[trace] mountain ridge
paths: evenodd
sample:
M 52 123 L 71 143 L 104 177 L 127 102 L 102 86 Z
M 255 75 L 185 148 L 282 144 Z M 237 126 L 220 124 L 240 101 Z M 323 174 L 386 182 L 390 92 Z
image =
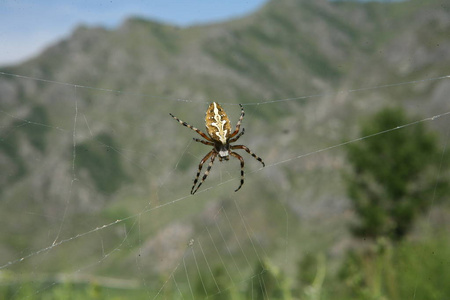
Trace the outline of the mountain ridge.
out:
M 202 145 L 188 144 L 194 135 L 167 116 L 169 112 L 202 129 L 206 102 L 215 101 L 222 102 L 234 125 L 239 115 L 238 103 L 243 103 L 246 111 L 244 142 L 271 166 L 258 172 L 259 165 L 246 157 L 247 178 L 243 189 L 237 195 L 230 193 L 239 169 L 237 162 L 213 167 L 212 174 L 204 186 L 214 188 L 198 195 L 195 201 L 189 199 L 170 206 L 170 213 L 160 208 L 156 220 L 149 214 L 141 220 L 141 233 L 126 233 L 134 246 L 156 244 L 152 238 L 159 241 L 162 233 L 184 226 L 186 239 L 211 217 L 207 212 L 221 210 L 234 197 L 239 197 L 248 221 L 254 221 L 262 243 L 273 252 L 281 251 L 274 242 L 285 224 L 271 222 L 274 215 L 289 219 L 292 237 L 291 249 L 317 225 L 330 229 L 324 240 L 336 233 L 344 237 L 348 205 L 339 175 L 346 164 L 341 153 L 326 151 L 291 164 L 280 163 L 337 144 L 356 135 L 356 122 L 382 106 L 394 103 L 405 106 L 413 113 L 425 112 L 432 115 L 450 108 L 446 96 L 450 90 L 444 82 L 422 82 L 416 85 L 403 85 L 394 90 L 378 89 L 377 93 L 360 95 L 348 92 L 355 89 L 441 76 L 449 69 L 450 43 L 445 34 L 450 31 L 449 7 L 440 7 L 441 2 L 361 3 L 283 0 L 271 1 L 250 16 L 222 23 L 183 28 L 132 17 L 115 30 L 80 26 L 68 37 L 46 49 L 41 55 L 15 67 L 0 68 L 2 72 L 41 78 L 47 81 L 1 76 L 0 127 L 0 168 L 11 171 L 0 174 L 0 193 L 4 227 L 11 229 L 1 235 L 0 255 L 9 262 L 24 248 L 32 252 L 46 247 L 57 239 L 69 238 L 119 219 L 130 232 L 134 222 L 127 222 L 130 217 L 166 204 L 168 200 L 185 197 L 200 159 L 208 150 Z M 76 254 L 68 245 L 47 260 L 42 269 L 69 268 L 88 253 L 97 258 L 99 250 L 98 240 L 87 239 Z M 123 231 L 109 228 L 103 231 L 105 243 L 112 245 L 123 239 Z M 121 274 L 121 269 L 111 261 L 94 271 Z M 121 257 L 129 269 L 136 252 L 132 251 Z M 274 105 L 257 105 L 267 101 L 295 98 L 299 101 L 281 101 Z M 25 219 L 23 226 L 11 226 L 15 219 Z M 321 225 L 324 216 L 339 220 Z M 217 232 L 212 232 L 219 245 L 224 244 Z M 239 215 L 234 210 L 233 221 L 240 222 Z M 208 204 L 211 197 L 219 203 Z

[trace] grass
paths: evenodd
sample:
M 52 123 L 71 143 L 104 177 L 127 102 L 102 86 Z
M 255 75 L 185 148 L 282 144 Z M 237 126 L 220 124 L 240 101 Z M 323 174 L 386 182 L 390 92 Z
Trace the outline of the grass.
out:
M 263 299 L 383 299 L 399 300 L 404 299 L 443 299 L 450 294 L 450 258 L 450 241 L 444 236 L 436 236 L 420 241 L 406 241 L 396 244 L 391 244 L 382 239 L 367 248 L 349 251 L 339 270 L 335 275 L 327 266 L 327 258 L 322 254 L 308 256 L 305 261 L 297 262 L 300 276 L 288 277 L 268 260 L 255 261 L 254 271 L 246 277 L 253 279 L 244 283 L 232 283 L 224 274 L 224 269 L 212 266 L 215 282 L 208 272 L 202 273 L 202 280 L 197 273 L 189 276 L 191 287 L 178 281 L 177 285 L 171 283 L 164 285 L 165 280 L 158 282 L 147 282 L 146 286 L 141 286 L 139 278 L 134 281 L 126 281 L 130 286 L 111 286 L 110 282 L 121 282 L 102 278 L 91 277 L 84 282 L 52 280 L 45 278 L 40 280 L 38 275 L 31 278 L 20 278 L 20 274 L 2 272 L 0 282 L 0 299 L 31 299 L 35 300 L 64 299 L 144 299 L 153 298 L 158 292 L 163 299 L 178 299 L 191 296 L 191 288 L 195 299 L 203 299 L 208 292 L 209 299 L 222 299 L 239 300 L 256 293 Z M 216 283 L 220 285 L 222 291 L 218 292 Z M 301 274 L 303 268 L 306 273 Z M 202 287 L 202 282 L 207 285 Z

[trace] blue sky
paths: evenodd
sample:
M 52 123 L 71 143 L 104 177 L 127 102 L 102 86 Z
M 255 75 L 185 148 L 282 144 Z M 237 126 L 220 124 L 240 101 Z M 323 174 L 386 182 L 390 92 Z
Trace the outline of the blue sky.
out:
M 263 5 L 268 0 L 133 0 L 21 0 L 0 0 L 0 65 L 7 65 L 20 62 L 37 54 L 50 44 L 68 35 L 78 24 L 99 25 L 110 27 L 118 26 L 127 16 L 136 15 L 182 26 L 187 26 L 200 23 L 217 22 L 251 13 Z

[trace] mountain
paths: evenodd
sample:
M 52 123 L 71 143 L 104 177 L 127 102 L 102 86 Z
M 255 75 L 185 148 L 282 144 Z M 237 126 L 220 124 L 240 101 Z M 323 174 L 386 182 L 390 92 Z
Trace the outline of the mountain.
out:
M 448 80 L 427 80 L 448 74 L 450 63 L 450 7 L 442 1 L 410 1 L 390 3 L 329 2 L 322 0 L 273 0 L 252 15 L 223 23 L 181 28 L 140 18 L 129 18 L 117 29 L 80 26 L 68 37 L 50 46 L 38 56 L 18 66 L 0 68 L 0 195 L 1 217 L 0 250 L 1 264 L 14 271 L 37 270 L 42 273 L 75 272 L 81 259 L 87 266 L 81 272 L 133 277 L 136 267 L 133 263 L 139 255 L 141 272 L 147 276 L 169 274 L 180 260 L 191 237 L 199 237 L 208 249 L 230 247 L 232 253 L 253 253 L 252 238 L 258 241 L 258 253 L 262 251 L 280 261 L 293 261 L 303 253 L 321 248 L 338 249 L 346 235 L 346 222 L 351 216 L 341 177 L 345 164 L 342 147 L 300 157 L 356 137 L 358 121 L 382 107 L 393 103 L 404 106 L 414 115 L 426 117 L 450 111 Z M 203 186 L 207 191 L 187 198 L 200 159 L 209 151 L 206 146 L 190 143 L 196 135 L 170 118 L 169 112 L 202 129 L 207 103 L 212 101 L 222 102 L 234 125 L 239 115 L 238 103 L 246 104 L 245 133 L 241 141 L 265 160 L 267 167 L 259 171 L 259 163 L 246 155 L 246 182 L 241 191 L 234 193 L 240 168 L 236 160 L 226 164 L 215 163 L 210 176 Z M 444 132 L 449 122 L 448 117 L 433 127 Z M 218 263 L 220 256 L 209 254 L 210 264 Z M 245 224 L 251 224 L 252 234 L 245 230 Z M 238 264 L 245 257 L 237 254 Z M 415 80 L 413 84 L 394 85 Z M 292 271 L 292 264 L 284 263 Z

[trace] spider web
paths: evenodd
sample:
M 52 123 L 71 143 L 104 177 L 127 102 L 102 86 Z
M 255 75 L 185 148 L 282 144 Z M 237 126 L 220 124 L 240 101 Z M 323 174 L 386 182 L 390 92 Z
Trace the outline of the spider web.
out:
M 198 162 L 209 148 L 191 141 L 195 134 L 173 121 L 167 114 L 178 107 L 185 111 L 195 111 L 197 118 L 193 120 L 176 113 L 184 121 L 200 128 L 208 102 L 194 99 L 165 99 L 154 95 L 95 87 L 4 72 L 0 72 L 3 81 L 10 78 L 53 86 L 69 100 L 64 103 L 61 118 L 71 118 L 72 127 L 60 126 L 23 117 L 20 111 L 0 110 L 3 121 L 15 124 L 12 128 L 3 124 L 4 131 L 1 142 L 7 143 L 7 138 L 23 127 L 47 128 L 56 141 L 71 141 L 71 153 L 65 155 L 64 169 L 69 169 L 70 179 L 56 172 L 50 177 L 58 183 L 51 186 L 57 193 L 65 194 L 55 212 L 45 212 L 50 218 L 36 208 L 26 209 L 16 223 L 5 224 L 7 230 L 27 226 L 26 216 L 37 215 L 44 220 L 47 236 L 38 236 L 32 247 L 24 247 L 22 251 L 6 255 L 0 263 L 0 271 L 13 273 L 17 284 L 16 295 L 26 288 L 25 282 L 32 281 L 39 283 L 39 288 L 32 295 L 40 295 L 64 282 L 86 283 L 96 282 L 103 287 L 144 290 L 148 299 L 164 299 L 168 298 L 195 299 L 199 293 L 211 299 L 218 295 L 243 293 L 246 289 L 253 292 L 247 297 L 255 300 L 257 284 L 269 290 L 271 283 L 264 282 L 267 269 L 257 267 L 270 258 L 274 265 L 288 274 L 296 273 L 294 263 L 301 253 L 315 252 L 345 236 L 346 226 L 333 221 L 344 216 L 349 208 L 343 196 L 333 197 L 319 190 L 320 185 L 331 182 L 334 191 L 342 191 L 337 175 L 342 164 L 339 151 L 346 145 L 427 122 L 444 133 L 449 121 L 450 107 L 439 107 L 435 110 L 423 112 L 415 121 L 366 136 L 354 136 L 344 141 L 334 135 L 333 124 L 319 128 L 316 123 L 306 124 L 306 130 L 317 129 L 317 137 L 328 137 L 323 143 L 308 145 L 289 144 L 273 132 L 262 141 L 258 136 L 268 134 L 245 126 L 267 106 L 287 111 L 292 102 L 308 102 L 305 115 L 340 99 L 353 103 L 359 98 L 373 99 L 374 94 L 410 86 L 419 86 L 435 83 L 448 84 L 449 75 L 428 77 L 318 94 L 249 102 L 244 105 L 246 116 L 242 125 L 248 132 L 240 139 L 267 162 L 264 169 L 249 156 L 245 156 L 246 166 L 246 181 L 243 187 L 247 192 L 234 193 L 240 177 L 238 162 L 231 160 L 228 164 L 215 163 L 208 179 L 195 195 L 188 195 Z M 118 156 L 143 177 L 143 181 L 111 192 L 106 198 L 92 199 L 92 183 L 87 180 L 77 162 L 84 152 L 99 148 Z M 148 112 L 127 111 L 129 123 L 125 131 L 111 116 L 93 115 L 77 100 L 84 97 L 93 98 L 102 94 L 100 105 L 113 116 L 118 111 L 112 108 L 115 102 L 121 103 L 123 109 L 128 101 L 148 99 L 153 110 L 167 115 L 166 121 L 158 133 L 137 129 L 156 128 L 160 125 L 148 118 Z M 153 142 L 130 147 L 109 143 L 107 139 L 95 135 L 99 128 L 110 127 L 114 133 L 122 137 L 130 128 L 149 135 L 141 138 Z M 107 219 L 96 214 L 84 216 L 86 208 L 77 203 L 85 201 L 89 205 L 97 200 L 100 207 L 113 198 L 118 204 L 121 197 L 126 198 L 132 206 L 123 211 L 111 211 Z M 236 103 L 221 101 L 234 124 L 240 114 Z M 159 149 L 155 144 L 169 136 L 177 136 L 170 149 Z M 54 161 L 36 158 L 40 171 L 45 165 L 50 173 L 55 167 Z M 54 262 L 56 257 L 66 261 L 64 271 L 49 267 L 48 262 Z M 305 194 L 300 196 L 291 193 L 292 185 L 305 186 Z M 264 214 L 268 206 L 273 215 L 272 228 L 267 228 L 263 221 L 271 216 Z M 278 126 L 289 129 L 296 120 L 290 119 L 277 121 Z M 286 173 L 302 174 L 292 183 Z M 50 156 L 57 157 L 61 155 L 56 144 Z M 95 148 L 82 147 L 86 140 L 93 141 Z M 300 240 L 309 240 L 309 245 L 298 246 Z M 313 237 L 318 234 L 322 235 L 322 240 L 315 242 Z M 320 119 L 332 121 L 328 116 L 316 115 Z M 321 169 L 323 165 L 335 165 L 335 170 L 329 168 Z M 260 186 L 270 186 L 262 192 Z M 297 197 L 303 201 L 291 201 Z M 283 285 L 276 280 L 275 285 Z
M 72 204 L 72 196 L 80 180 L 76 175 L 77 139 L 82 123 L 89 133 L 93 123 L 79 107 L 76 100 L 72 108 L 73 129 L 64 129 L 46 124 L 33 122 L 2 110 L 1 114 L 6 118 L 20 120 L 20 126 L 45 126 L 62 135 L 71 135 L 73 144 L 73 149 L 70 159 L 72 178 L 63 188 L 67 190 L 63 213 L 51 235 L 53 242 L 39 249 L 27 249 L 15 259 L 1 262 L 0 270 L 12 269 L 29 260 L 36 264 L 35 275 L 39 273 L 39 266 L 46 258 L 76 246 L 79 240 L 94 239 L 101 244 L 101 252 L 95 254 L 86 262 L 76 263 L 75 268 L 67 272 L 46 278 L 47 283 L 35 293 L 39 294 L 65 280 L 84 282 L 95 279 L 103 285 L 118 287 L 135 287 L 142 286 L 148 290 L 149 299 L 165 298 L 166 293 L 175 291 L 182 298 L 194 298 L 198 291 L 203 291 L 207 298 L 226 292 L 244 290 L 254 278 L 266 272 L 255 273 L 255 261 L 264 261 L 274 245 L 260 237 L 264 234 L 252 216 L 257 208 L 248 206 L 248 201 L 232 191 L 239 177 L 238 169 L 222 164 L 216 164 L 209 180 L 205 182 L 205 187 L 192 196 L 188 193 L 190 181 L 184 177 L 175 179 L 183 182 L 180 196 L 170 196 L 159 202 L 150 202 L 139 209 L 137 213 L 75 233 L 65 234 L 66 215 Z M 282 195 L 287 191 L 279 179 L 278 168 L 294 163 L 301 163 L 303 159 L 320 155 L 359 141 L 426 122 L 436 123 L 450 115 L 449 110 L 367 136 L 363 136 L 284 158 L 268 159 L 265 169 L 252 167 L 251 159 L 247 159 L 246 185 L 255 188 L 251 183 L 257 176 L 262 177 L 273 187 L 278 196 L 273 201 L 285 215 L 278 222 L 278 244 L 281 249 L 279 265 L 288 270 L 294 256 L 290 247 L 294 239 L 290 233 L 289 203 Z M 156 233 L 156 237 L 144 243 L 143 227 L 147 225 L 147 220 L 154 218 L 163 218 L 166 212 L 172 210 L 183 210 L 202 197 L 204 208 L 200 223 L 190 227 L 181 219 L 177 219 Z M 91 275 L 86 275 L 106 262 L 120 259 L 120 252 L 135 252 L 135 279 L 117 279 Z M 398 86 L 448 80 L 450 75 L 343 91 L 321 95 L 310 95 L 287 99 L 278 99 L 247 104 L 246 108 L 263 105 L 270 105 L 313 98 L 323 101 L 333 95 L 370 92 Z M 194 149 L 187 132 L 183 147 L 179 147 L 177 160 L 172 160 L 172 166 L 166 174 L 162 174 L 157 189 L 159 194 L 163 188 L 170 189 L 170 179 L 178 167 L 182 156 L 191 154 L 197 161 L 203 156 Z M 3 77 L 13 76 L 25 80 L 42 81 L 47 84 L 62 85 L 76 95 L 80 89 L 97 89 L 68 83 L 51 82 L 44 79 L 0 72 Z M 115 147 L 97 141 L 104 147 L 118 153 L 142 172 L 152 172 L 149 168 L 140 166 L 129 154 L 135 150 Z M 102 239 L 109 231 L 120 231 L 120 239 L 108 245 Z M 155 262 L 157 271 L 163 275 L 156 284 L 146 273 L 147 269 L 154 267 Z M 148 155 L 158 157 L 157 153 L 138 152 L 138 155 Z M 118 94 L 123 92 L 98 89 L 102 92 Z M 192 101 L 200 107 L 205 106 L 203 102 Z M 179 106 L 187 100 L 175 100 Z M 137 234 L 137 241 L 129 236 Z M 252 118 L 252 113 L 247 113 L 246 118 Z M 174 122 L 167 122 L 177 128 Z M 268 175 L 263 173 L 272 170 Z M 233 116 L 238 116 L 237 110 Z

